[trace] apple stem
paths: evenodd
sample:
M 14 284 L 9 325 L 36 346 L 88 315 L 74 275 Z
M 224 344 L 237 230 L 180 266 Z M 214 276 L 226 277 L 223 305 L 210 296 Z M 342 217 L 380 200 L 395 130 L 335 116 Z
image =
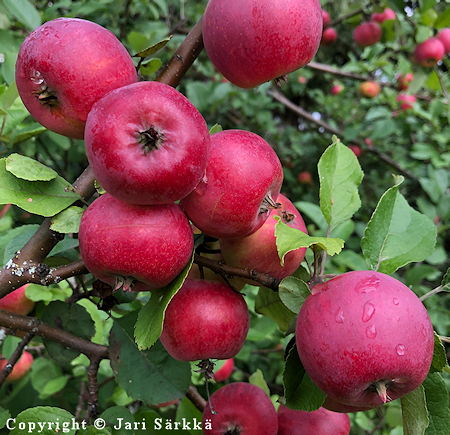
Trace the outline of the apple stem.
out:
M 268 193 L 263 200 L 260 207 L 260 214 L 266 213 L 267 212 L 271 209 L 277 209 L 281 207 L 281 204 L 274 201 Z
M 209 380 L 213 378 L 214 376 L 213 370 L 215 365 L 216 364 L 209 359 L 207 359 L 199 362 L 196 366 L 200 368 L 195 372 L 204 373 L 205 379 L 205 384 L 207 396 L 207 398 L 210 408 L 211 412 L 213 415 L 218 414 L 218 412 L 214 410 L 212 405 L 211 400 L 209 389 Z

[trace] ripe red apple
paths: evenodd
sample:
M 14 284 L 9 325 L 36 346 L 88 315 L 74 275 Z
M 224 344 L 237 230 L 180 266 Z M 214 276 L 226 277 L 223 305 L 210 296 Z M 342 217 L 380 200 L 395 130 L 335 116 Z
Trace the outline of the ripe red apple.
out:
M 193 104 L 177 90 L 163 83 L 146 81 L 132 84 L 112 91 L 93 106 L 86 123 L 85 142 L 87 155 L 96 179 L 107 192 L 123 201 L 135 204 L 165 204 L 174 202 L 189 194 L 197 185 L 204 175 L 208 159 L 210 143 L 210 135 L 205 121 Z
M 385 274 L 372 271 L 356 271 L 345 273 L 322 284 L 315 285 L 301 308 L 296 325 L 296 340 L 298 353 L 306 371 L 317 386 L 337 402 L 357 408 L 372 408 L 405 395 L 420 386 L 427 375 L 430 368 L 434 347 L 434 337 L 433 328 L 426 309 L 417 296 L 401 282 Z
M 420 44 L 416 46 L 413 56 L 414 62 L 421 66 L 428 67 L 432 67 L 438 63 L 443 57 L 445 53 L 445 48 L 443 44 L 440 39 L 434 37 L 426 40 Z
M 217 382 L 222 382 L 228 379 L 231 375 L 233 371 L 234 367 L 234 358 L 230 358 L 226 360 L 225 361 L 221 367 L 214 371 L 214 380 Z
M 321 45 L 328 46 L 332 45 L 336 42 L 338 35 L 336 29 L 332 27 L 327 27 L 323 32 L 322 34 Z
M 132 205 L 121 201 L 108 194 L 104 194 L 91 203 L 82 216 L 79 232 L 80 253 L 88 270 L 98 279 L 112 285 L 117 289 L 121 287 L 125 290 L 146 291 L 161 288 L 170 283 L 186 266 L 192 254 L 193 246 L 193 234 L 187 217 L 178 204 L 155 205 L 151 206 Z
M 331 90 L 332 95 L 337 95 L 342 92 L 344 88 L 341 84 L 337 84 L 332 87 Z
M 450 28 L 443 28 L 445 29 L 441 29 L 436 36 L 443 44 L 445 49 L 445 54 L 449 54 L 450 52 Z
M 356 44 L 362 48 L 373 45 L 381 40 L 382 32 L 380 25 L 375 22 L 367 22 L 361 24 L 356 27 L 353 33 L 353 38 Z
M 275 226 L 278 222 L 273 216 L 277 216 L 281 217 L 282 221 L 290 227 L 295 228 L 307 234 L 306 226 L 300 213 L 288 198 L 280 193 L 276 201 L 281 205 L 278 209 L 272 210 L 270 216 L 258 230 L 247 237 L 220 239 L 220 246 L 224 259 L 228 265 L 257 271 L 269 274 L 277 278 L 282 279 L 293 274 L 297 270 L 304 258 L 306 252 L 306 248 L 300 248 L 289 252 L 284 259 L 284 266 L 281 265 L 276 244 L 275 231 Z M 253 284 L 255 283 L 242 277 L 242 280 Z
M 275 0 L 261 0 L 257 2 L 250 0 L 210 0 L 205 11 L 203 21 L 203 37 L 205 49 L 211 61 L 218 71 L 232 83 L 243 88 L 252 88 L 266 82 L 283 76 L 304 66 L 310 62 L 318 50 L 321 38 L 323 21 L 319 0 Z
M 380 86 L 376 82 L 372 81 L 365 81 L 360 84 L 359 89 L 360 93 L 363 97 L 370 98 L 374 98 L 379 94 L 380 90 Z
M 26 374 L 30 370 L 33 363 L 33 357 L 31 353 L 25 350 L 22 355 L 16 363 L 13 368 L 11 372 L 6 379 L 7 382 L 15 382 L 21 380 Z M 3 358 L 0 362 L 0 371 L 4 369 L 7 364 L 7 360 Z
M 308 171 L 302 171 L 297 175 L 297 179 L 300 184 L 303 184 L 314 185 L 314 184 L 311 173 Z
M 350 148 L 356 156 L 356 157 L 360 157 L 360 156 L 362 152 L 361 148 L 358 145 L 352 144 L 348 146 L 349 150 Z
M 270 209 L 276 207 L 276 200 L 280 190 L 283 178 L 283 172 L 280 160 L 271 146 L 259 136 L 251 132 L 240 130 L 227 130 L 211 134 L 211 149 L 205 176 L 192 193 L 182 199 L 180 203 L 195 226 L 208 235 L 216 238 L 243 237 L 249 235 L 255 231 L 262 225 L 269 215 Z
M 330 411 L 338 413 L 353 413 L 370 410 L 374 408 L 372 407 L 357 407 L 343 404 L 327 396 L 325 399 L 324 404 L 323 402 L 322 407 Z
M 228 285 L 217 281 L 195 280 L 186 279 L 183 285 L 170 302 L 166 310 L 163 325 L 163 329 L 160 339 L 167 352 L 175 359 L 183 361 L 192 361 L 214 359 L 226 359 L 234 357 L 242 348 L 249 329 L 249 314 L 247 305 L 242 295 L 231 289 Z
M 208 402 L 205 408 L 202 419 L 203 433 L 214 435 L 237 435 L 241 434 L 258 435 L 277 435 L 278 427 L 278 419 L 276 410 L 271 400 L 261 388 L 255 385 L 243 382 L 236 382 L 225 385 L 214 392 L 211 396 L 211 403 L 214 413 L 212 412 L 210 404 Z
M 26 289 L 29 284 L 25 284 L 7 295 L 0 299 L 0 309 L 8 311 L 14 313 L 18 314 L 25 315 L 29 314 L 33 309 L 36 303 L 32 301 L 26 296 Z
M 395 20 L 396 18 L 396 14 L 392 9 L 388 8 L 385 8 L 383 12 L 379 13 L 373 13 L 371 16 L 370 20 L 375 22 L 382 23 L 387 20 Z
M 16 65 L 15 77 L 20 97 L 30 113 L 37 121 L 50 130 L 69 137 L 83 139 L 86 119 L 94 103 L 112 90 L 137 81 L 137 73 L 132 59 L 125 48 L 112 32 L 97 24 L 86 20 L 74 18 L 59 18 L 48 22 L 36 28 L 25 40 L 20 48 Z
M 322 11 L 323 24 L 323 28 L 324 28 L 330 24 L 331 20 L 330 15 L 327 11 L 323 10 Z
M 415 95 L 411 95 L 402 93 L 403 94 L 399 94 L 396 98 L 396 101 L 401 103 L 400 108 L 402 110 L 408 110 L 413 108 L 413 104 L 417 101 Z
M 409 85 L 414 79 L 414 75 L 410 72 L 409 72 L 404 75 L 400 74 L 397 77 L 397 81 L 398 89 L 400 90 L 404 90 L 408 89 Z
M 322 407 L 315 411 L 311 412 L 297 410 L 293 410 L 281 404 L 278 409 L 278 435 L 348 435 L 350 432 L 350 417 L 346 414 L 332 412 Z

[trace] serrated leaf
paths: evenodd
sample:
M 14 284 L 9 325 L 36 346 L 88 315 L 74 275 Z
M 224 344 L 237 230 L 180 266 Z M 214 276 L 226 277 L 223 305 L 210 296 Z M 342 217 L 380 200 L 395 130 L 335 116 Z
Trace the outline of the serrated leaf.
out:
M 137 313 L 133 312 L 119 319 L 115 319 L 110 335 L 110 363 L 115 375 L 116 382 L 124 389 L 129 396 L 136 400 L 141 400 L 146 404 L 156 404 L 183 397 L 189 387 L 191 378 L 191 368 L 190 363 L 175 360 L 170 356 L 158 340 L 150 350 L 140 351 L 133 339 L 133 329 L 137 319 Z
M 448 392 L 445 381 L 439 373 L 430 373 L 426 378 L 423 384 L 428 412 L 429 425 L 427 427 L 425 431 L 425 435 L 448 435 L 450 432 L 450 412 L 448 398 Z
M 181 287 L 192 265 L 194 257 L 192 255 L 191 259 L 182 272 L 167 286 L 161 289 L 157 290 L 151 292 L 151 298 L 143 308 L 139 312 L 138 318 L 135 327 L 135 337 L 136 343 L 141 350 L 150 348 L 154 344 L 161 334 L 165 311 L 169 303 L 173 297 Z
M 289 351 L 286 360 L 283 375 L 283 382 L 285 394 L 283 401 L 286 406 L 294 410 L 315 411 L 321 407 L 327 395 L 315 385 L 305 370 L 298 355 L 296 346 L 294 341 Z
M 39 428 L 39 422 L 46 422 L 43 428 L 39 433 L 43 435 L 55 435 L 57 426 L 57 423 L 61 429 L 62 425 L 67 423 L 67 431 L 64 432 L 69 435 L 74 435 L 77 429 L 73 427 L 74 416 L 64 409 L 46 406 L 39 406 L 37 407 L 29 408 L 21 412 L 16 418 L 14 424 L 14 429 L 11 430 L 10 435 L 24 435 L 24 427 L 28 428 L 30 424 L 34 423 L 35 429 Z
M 362 171 L 357 158 L 350 148 L 339 142 L 335 142 L 327 148 L 321 157 L 318 164 L 318 169 L 320 185 L 320 206 L 323 214 L 328 224 L 330 230 L 342 223 L 351 218 L 356 211 L 360 208 L 361 202 L 358 191 L 358 187 L 362 180 L 364 175 Z
M 6 170 L 18 178 L 29 181 L 49 181 L 54 179 L 58 176 L 57 172 L 52 169 L 33 159 L 19 154 L 13 153 L 6 158 Z
M 423 385 L 408 394 L 402 397 L 401 400 L 403 424 L 403 431 L 404 435 L 424 435 L 425 431 L 429 424 L 425 393 Z
M 255 311 L 268 317 L 275 321 L 281 330 L 281 331 L 286 332 L 291 321 L 296 315 L 286 307 L 281 300 L 278 293 L 265 287 L 260 287 L 255 300 Z
M 433 222 L 426 216 L 413 209 L 399 192 L 399 187 L 405 178 L 397 177 L 395 185 L 386 191 L 382 196 L 366 228 L 364 236 L 361 241 L 362 252 L 370 270 L 375 270 L 389 275 L 393 273 L 399 268 L 411 262 L 419 262 L 424 260 L 432 254 L 436 242 L 437 230 Z
M 34 5 L 27 0 L 2 0 L 5 7 L 14 15 L 17 20 L 27 27 L 31 31 L 42 24 L 41 16 Z
M 67 181 L 58 176 L 50 181 L 28 181 L 16 177 L 6 169 L 6 158 L 0 159 L 0 204 L 6 204 L 11 203 L 31 213 L 47 217 L 53 216 L 66 208 L 81 198 Z
M 297 229 L 290 227 L 283 222 L 279 216 L 273 216 L 278 221 L 275 227 L 275 234 L 278 253 L 281 261 L 281 265 L 284 265 L 284 257 L 289 252 L 304 247 L 310 247 L 313 245 L 317 245 L 328 253 L 328 255 L 332 256 L 339 253 L 342 249 L 344 245 L 344 240 L 336 238 L 318 237 L 312 237 Z
M 66 234 L 69 233 L 78 233 L 81 219 L 84 209 L 80 207 L 75 206 L 71 206 L 54 216 L 51 221 L 50 229 L 57 232 Z
M 12 134 L 9 142 L 9 146 L 11 147 L 25 141 L 42 133 L 48 130 L 45 127 L 37 123 L 32 123 L 34 124 L 28 125 L 23 128 L 14 130 Z
M 432 362 L 430 372 L 442 372 L 448 365 L 445 347 L 438 334 L 434 331 L 434 349 Z
M 154 44 L 148 47 L 147 48 L 136 53 L 133 57 L 136 57 L 145 58 L 155 53 L 164 47 L 171 39 L 173 35 L 171 35 Z
M 283 279 L 279 285 L 279 296 L 284 305 L 292 311 L 293 313 L 298 314 L 302 305 L 305 300 L 311 293 L 307 284 L 303 281 L 295 277 L 291 276 Z
M 253 374 L 251 374 L 248 380 L 249 383 L 257 386 L 260 388 L 270 397 L 270 391 L 266 381 L 265 382 L 264 376 L 261 370 L 257 369 Z

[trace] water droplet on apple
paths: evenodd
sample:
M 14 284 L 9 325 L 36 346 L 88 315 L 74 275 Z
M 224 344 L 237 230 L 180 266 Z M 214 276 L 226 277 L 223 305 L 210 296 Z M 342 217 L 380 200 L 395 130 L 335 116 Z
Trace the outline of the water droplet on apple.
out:
M 344 321 L 344 315 L 343 310 L 340 306 L 336 314 L 335 319 L 337 323 L 343 323 Z
M 377 290 L 379 286 L 380 282 L 380 279 L 375 276 L 371 276 L 362 280 L 356 285 L 355 289 L 357 293 L 362 294 L 369 293 Z
M 368 326 L 366 330 L 366 336 L 371 339 L 374 339 L 376 337 L 377 333 L 375 325 L 371 324 L 373 325 Z
M 398 346 L 397 344 L 396 351 L 399 356 L 401 356 L 405 354 L 405 350 L 406 350 L 405 346 L 401 344 L 399 344 Z
M 393 304 L 395 305 L 399 305 L 399 300 L 397 298 L 393 298 Z
M 363 310 L 362 322 L 368 322 L 373 316 L 375 312 L 375 308 L 373 304 L 370 302 L 366 302 L 364 305 Z

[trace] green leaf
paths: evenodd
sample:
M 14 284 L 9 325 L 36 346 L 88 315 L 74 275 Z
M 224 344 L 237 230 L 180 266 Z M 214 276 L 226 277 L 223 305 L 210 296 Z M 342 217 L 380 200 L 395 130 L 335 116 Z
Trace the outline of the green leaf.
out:
M 296 315 L 286 307 L 281 301 L 278 293 L 266 287 L 260 287 L 255 300 L 255 311 L 268 317 L 275 321 L 281 330 L 281 331 L 286 332 L 291 321 Z
M 34 5 L 27 0 L 3 0 L 4 5 L 14 17 L 31 31 L 42 24 L 41 16 Z
M 19 95 L 15 81 L 9 85 L 9 86 L 6 90 L 6 91 L 2 93 L 1 98 L 1 108 L 6 112 L 11 108 L 13 104 L 19 96 Z
M 450 25 L 450 7 L 447 7 L 443 13 L 439 14 L 439 15 L 434 23 L 434 28 L 438 29 L 446 27 Z
M 264 376 L 261 370 L 257 369 L 253 374 L 251 374 L 248 380 L 249 383 L 257 386 L 260 388 L 270 397 L 270 391 L 266 381 L 265 382 Z
M 399 192 L 399 187 L 405 178 L 397 176 L 395 185 L 383 194 L 367 226 L 361 242 L 362 251 L 370 270 L 375 270 L 389 275 L 393 273 L 399 268 L 411 262 L 421 262 L 433 253 L 437 235 L 437 229 L 433 222 L 426 216 L 413 209 Z
M 9 260 L 13 258 L 15 252 L 19 251 L 32 236 L 36 232 L 39 227 L 38 225 L 24 225 L 12 229 L 6 234 L 2 235 L 0 239 L 0 251 L 3 255 L 2 260 L 2 266 L 4 266 Z
M 424 387 L 422 386 L 401 398 L 403 425 L 403 431 L 404 435 L 424 435 L 425 431 L 429 424 Z
M 450 432 L 450 418 L 449 399 L 448 392 L 445 381 L 439 373 L 430 373 L 426 378 L 423 385 L 425 391 L 426 401 L 428 412 L 429 424 L 425 431 L 425 435 L 448 435 Z
M 5 409 L 4 408 L 0 406 L 0 428 L 1 430 L 4 426 L 5 427 L 7 421 L 11 416 L 9 410 Z
M 155 53 L 160 50 L 171 40 L 172 36 L 173 35 L 171 35 L 154 44 L 132 56 L 135 57 L 145 58 Z
M 147 351 L 140 351 L 133 339 L 133 328 L 136 322 L 137 313 L 133 312 L 119 319 L 115 319 L 110 335 L 110 362 L 117 382 L 127 393 L 131 397 L 136 400 L 141 400 L 147 404 L 156 404 L 183 397 L 189 387 L 191 378 L 191 367 L 189 363 L 174 360 L 167 352 L 159 341 Z
M 29 181 L 49 181 L 55 179 L 58 175 L 54 170 L 33 159 L 19 154 L 13 153 L 6 158 L 6 170 L 18 178 Z
M 182 272 L 167 286 L 161 289 L 157 290 L 151 292 L 151 298 L 143 308 L 139 312 L 138 318 L 135 327 L 135 336 L 136 342 L 140 349 L 148 349 L 154 344 L 161 334 L 165 311 L 169 303 L 173 297 L 181 287 L 192 265 L 194 256 L 192 256 L 190 261 Z
M 12 134 L 10 139 L 9 146 L 11 147 L 25 141 L 38 135 L 48 130 L 43 126 L 37 123 L 33 123 L 30 125 L 25 126 L 27 127 L 15 129 Z
M 297 229 L 290 227 L 283 222 L 279 216 L 273 216 L 278 222 L 275 226 L 275 234 L 278 253 L 281 260 L 281 264 L 284 265 L 284 257 L 289 252 L 304 247 L 309 247 L 313 245 L 317 245 L 331 256 L 339 253 L 342 249 L 344 245 L 343 239 L 322 237 L 312 237 Z
M 139 69 L 142 75 L 145 76 L 155 73 L 161 66 L 162 65 L 162 61 L 158 58 L 154 58 L 144 64 L 140 65 Z
M 78 233 L 81 219 L 84 209 L 80 207 L 75 206 L 71 206 L 56 215 L 51 219 L 51 223 L 50 228 L 54 231 L 61 233 Z
M 445 347 L 438 334 L 434 331 L 434 350 L 432 362 L 430 372 L 442 372 L 448 365 Z
M 209 131 L 210 136 L 211 135 L 218 132 L 221 132 L 223 129 L 221 125 L 216 123 L 216 124 L 213 125 Z
M 131 425 L 128 427 L 133 427 L 134 422 L 134 418 L 131 412 L 126 408 L 122 406 L 113 406 L 106 409 L 100 416 L 105 422 L 106 426 L 111 428 L 113 435 L 129 435 L 130 431 L 125 429 L 125 425 Z M 113 428 L 118 425 L 120 420 L 122 428 L 118 429 Z
M 358 191 L 358 187 L 362 180 L 364 175 L 362 171 L 357 158 L 350 148 L 339 142 L 336 142 L 337 138 L 334 137 L 334 143 L 327 148 L 321 157 L 318 164 L 318 169 L 320 184 L 320 207 L 327 222 L 330 230 L 351 218 L 356 211 L 360 208 L 361 204 Z
M 317 387 L 306 372 L 302 364 L 298 354 L 295 342 L 295 338 L 292 338 L 290 345 L 291 345 L 286 360 L 283 375 L 283 382 L 285 394 L 283 401 L 286 406 L 294 410 L 314 411 L 321 407 L 327 395 Z
M 37 407 L 29 408 L 21 412 L 11 426 L 15 426 L 13 430 L 11 430 L 10 435 L 23 435 L 24 433 L 28 433 L 28 428 L 35 428 L 29 433 L 37 433 L 38 429 L 40 435 L 54 435 L 57 433 L 62 432 L 63 425 L 68 425 L 64 432 L 65 434 L 72 435 L 76 434 L 76 424 L 74 428 L 73 422 L 75 421 L 74 416 L 64 409 L 46 406 L 39 406 Z M 42 429 L 39 425 L 39 422 L 46 422 Z M 20 428 L 22 425 L 27 429 Z
M 295 277 L 291 276 L 283 279 L 279 285 L 279 296 L 284 305 L 292 311 L 293 313 L 298 314 L 302 305 L 307 297 L 311 294 L 309 288 L 305 282 Z
M 185 421 L 187 422 L 202 421 L 202 414 L 188 398 L 184 398 L 177 407 L 176 416 L 176 421 L 181 422 Z M 202 435 L 202 431 L 191 428 L 188 434 L 195 435 Z
M 6 204 L 11 203 L 29 212 L 46 217 L 53 216 L 66 208 L 81 198 L 67 181 L 58 176 L 50 181 L 35 181 L 33 182 L 17 178 L 6 169 L 7 158 L 4 158 L 0 160 L 0 204 Z

